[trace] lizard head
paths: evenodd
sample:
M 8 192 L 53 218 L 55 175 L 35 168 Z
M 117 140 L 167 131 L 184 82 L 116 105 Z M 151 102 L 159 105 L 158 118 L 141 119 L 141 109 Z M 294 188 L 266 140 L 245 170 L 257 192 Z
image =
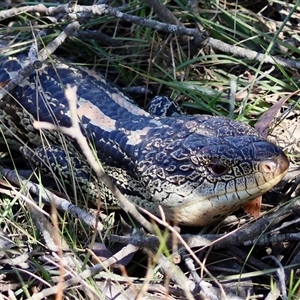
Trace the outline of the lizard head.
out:
M 201 226 L 216 222 L 243 206 L 248 202 L 267 192 L 279 182 L 287 172 L 289 165 L 288 158 L 280 148 L 262 138 L 253 128 L 248 125 L 221 117 L 191 117 L 188 122 L 182 123 L 181 129 L 171 137 L 167 135 L 173 129 L 165 130 L 165 138 L 153 135 L 147 139 L 140 164 L 138 171 L 145 186 L 153 197 L 145 207 L 157 215 L 159 205 L 161 205 L 167 218 L 189 226 Z

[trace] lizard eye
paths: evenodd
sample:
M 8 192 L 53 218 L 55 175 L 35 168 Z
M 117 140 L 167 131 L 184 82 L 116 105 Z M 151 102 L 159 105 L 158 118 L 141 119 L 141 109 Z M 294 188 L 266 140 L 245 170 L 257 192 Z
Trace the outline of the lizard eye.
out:
M 227 167 L 218 162 L 214 161 L 212 162 L 208 165 L 209 170 L 214 174 L 217 175 L 222 175 L 227 172 Z

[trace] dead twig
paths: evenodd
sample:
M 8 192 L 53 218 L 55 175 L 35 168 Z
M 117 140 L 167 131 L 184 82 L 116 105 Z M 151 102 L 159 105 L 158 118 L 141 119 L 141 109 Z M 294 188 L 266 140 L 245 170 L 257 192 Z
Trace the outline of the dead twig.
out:
M 103 225 L 93 216 L 87 212 L 63 198 L 59 197 L 47 190 L 43 188 L 39 185 L 29 181 L 17 175 L 15 171 L 3 168 L 1 170 L 2 175 L 6 177 L 8 181 L 20 186 L 26 186 L 27 190 L 32 193 L 41 197 L 45 202 L 53 205 L 57 208 L 68 213 L 77 218 L 78 218 L 88 225 L 94 228 L 99 231 L 103 230 Z
M 93 267 L 82 272 L 75 276 L 71 279 L 67 280 L 63 283 L 63 290 L 67 290 L 66 289 L 79 284 L 82 284 L 82 281 L 97 274 L 101 271 L 105 269 L 114 264 L 116 264 L 122 259 L 126 256 L 131 254 L 131 253 L 136 251 L 140 248 L 130 244 L 124 247 L 117 253 L 105 261 L 101 264 L 97 264 Z M 61 286 L 57 285 L 50 288 L 45 289 L 41 292 L 35 294 L 29 299 L 34 300 L 40 300 L 49 296 L 56 294 L 59 290 L 60 287 Z
M 190 36 L 197 40 L 197 44 L 198 46 L 206 44 L 214 49 L 220 50 L 226 53 L 260 62 L 269 63 L 275 65 L 277 64 L 286 67 L 300 69 L 300 63 L 296 60 L 285 59 L 275 56 L 271 56 L 266 53 L 261 53 L 252 50 L 229 44 L 213 38 L 208 38 L 208 33 L 204 30 L 200 30 L 196 28 L 188 28 L 178 25 L 179 21 L 173 16 L 171 12 L 162 6 L 158 6 L 155 1 L 150 1 L 149 5 L 161 10 L 161 16 L 167 16 L 167 22 L 159 22 L 155 20 L 147 19 L 124 13 L 118 9 L 102 4 L 100 5 L 84 6 L 72 4 L 73 5 L 62 5 L 55 7 L 46 8 L 44 5 L 28 6 L 6 10 L 0 12 L 0 20 L 11 17 L 24 12 L 35 12 L 44 15 L 71 14 L 73 15 L 69 19 L 82 21 L 97 16 L 106 15 L 113 16 L 121 20 L 129 22 L 138 26 L 148 27 L 158 31 L 161 31 L 182 36 Z
M 50 43 L 37 55 L 36 60 L 40 62 L 41 63 L 45 61 L 65 40 L 68 36 L 69 36 L 79 28 L 79 23 L 76 21 L 66 26 L 66 28 Z M 11 79 L 9 83 L 4 87 L 0 90 L 0 100 L 11 91 L 33 72 L 36 68 L 35 64 L 33 63 L 28 63 L 26 66 L 21 69 L 15 77 L 15 78 Z M 1 54 L 5 54 L 5 49 L 2 49 Z

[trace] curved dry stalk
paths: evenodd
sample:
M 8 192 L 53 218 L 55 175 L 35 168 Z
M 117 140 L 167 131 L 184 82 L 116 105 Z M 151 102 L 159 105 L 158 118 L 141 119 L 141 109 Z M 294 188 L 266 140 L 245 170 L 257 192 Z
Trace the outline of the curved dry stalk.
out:
M 115 197 L 119 200 L 121 208 L 128 213 L 134 217 L 143 226 L 150 232 L 153 233 L 154 231 L 150 222 L 147 221 L 138 211 L 135 204 L 128 200 L 119 190 L 116 185 L 114 185 L 109 176 L 105 173 L 97 160 L 94 155 L 88 144 L 86 137 L 82 133 L 80 128 L 79 123 L 76 106 L 77 100 L 77 94 L 76 96 L 77 87 L 72 87 L 67 85 L 65 92 L 66 99 L 67 99 L 69 104 L 70 116 L 72 124 L 71 127 L 66 127 L 58 126 L 45 122 L 34 122 L 34 127 L 38 129 L 57 130 L 64 134 L 69 136 L 75 140 L 78 144 L 80 148 L 88 163 L 94 171 L 98 178 L 104 182 L 106 186 L 110 189 Z

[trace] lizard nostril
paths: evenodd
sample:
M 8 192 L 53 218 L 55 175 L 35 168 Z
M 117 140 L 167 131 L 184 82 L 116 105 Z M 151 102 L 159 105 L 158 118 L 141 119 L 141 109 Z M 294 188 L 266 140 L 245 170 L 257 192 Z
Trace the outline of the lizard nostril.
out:
M 261 168 L 262 172 L 267 173 L 274 173 L 277 167 L 277 163 L 273 161 L 266 161 L 268 162 L 263 162 L 261 166 Z
M 282 154 L 270 160 L 263 161 L 260 166 L 261 171 L 266 174 L 273 174 L 276 178 L 276 176 L 287 172 L 289 165 L 289 161 L 285 154 Z

